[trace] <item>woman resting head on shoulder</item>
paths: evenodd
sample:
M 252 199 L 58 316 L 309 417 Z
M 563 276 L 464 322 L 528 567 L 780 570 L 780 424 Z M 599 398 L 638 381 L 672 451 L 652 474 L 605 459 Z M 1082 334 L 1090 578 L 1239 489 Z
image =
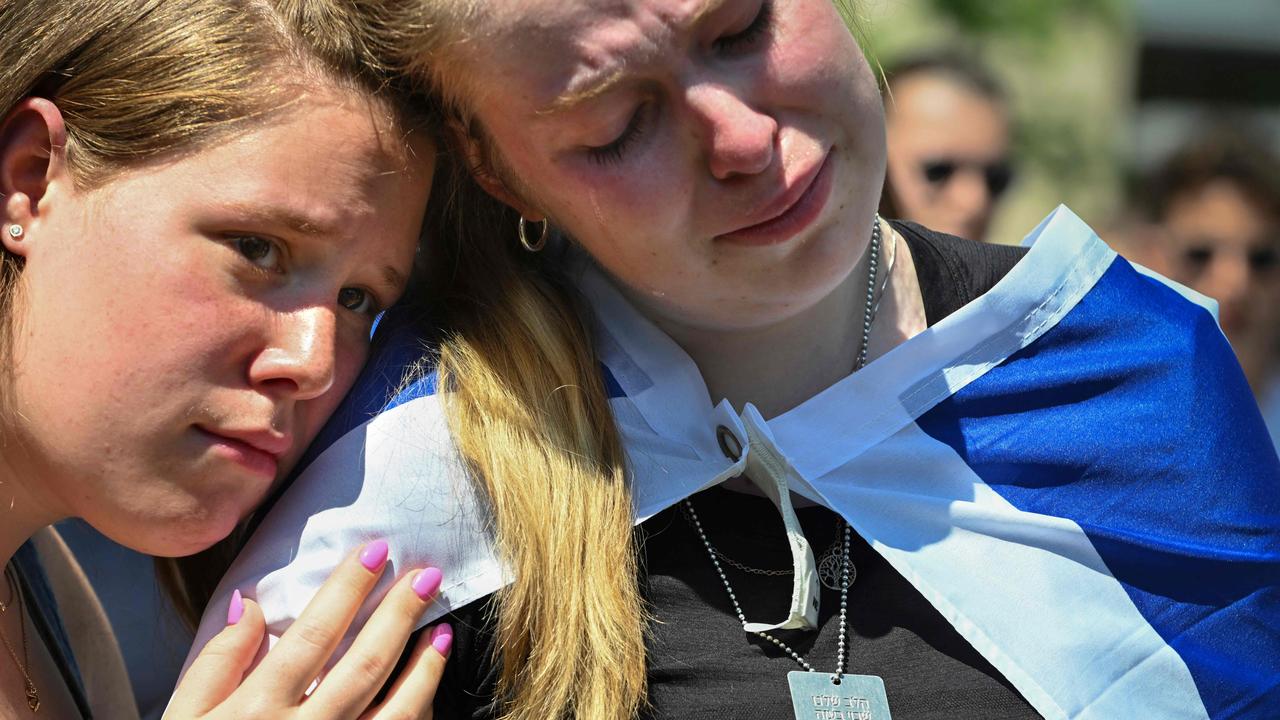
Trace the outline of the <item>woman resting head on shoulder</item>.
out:
M 507 212 L 460 195 L 457 236 L 432 245 L 448 327 L 432 377 L 407 385 L 382 413 L 336 440 L 275 507 L 221 586 L 256 590 L 274 618 L 297 615 L 292 593 L 359 537 L 396 536 L 400 563 L 430 560 L 452 572 L 428 618 L 453 610 L 460 629 L 436 710 L 469 718 L 792 717 L 942 717 L 982 708 L 984 717 L 1215 717 L 1275 707 L 1271 684 L 1280 650 L 1277 628 L 1280 467 L 1239 369 L 1210 311 L 1161 280 L 1137 272 L 1064 208 L 1031 233 L 1032 249 L 978 244 L 875 216 L 885 172 L 885 123 L 874 77 L 834 3 L 823 0 L 476 0 L 395 3 L 406 66 L 445 99 L 458 162 Z M 1187 576 L 1215 578 L 1192 589 Z
M 0 652 L 0 715 L 69 717 L 94 709 L 77 686 L 76 665 L 89 676 L 94 657 L 70 658 L 57 634 L 56 610 L 41 592 L 44 574 L 24 543 L 61 519 L 77 516 L 122 545 L 157 556 L 190 555 L 226 537 L 290 470 L 353 381 L 364 361 L 374 318 L 402 295 L 415 260 L 435 160 L 430 116 L 387 83 L 364 37 L 371 18 L 341 3 L 210 0 L 124 0 L 117 2 L 30 0 L 0 6 L 0 356 L 0 557 L 5 567 L 0 626 L 9 652 Z M 243 618 L 175 699 L 177 717 L 294 706 L 326 657 L 313 658 L 300 642 L 278 650 L 237 690 L 262 635 L 262 614 L 251 604 L 235 606 L 230 619 Z M 367 569 L 353 559 L 318 598 L 314 623 L 336 636 L 383 569 L 376 544 L 366 555 Z M 378 642 L 399 647 L 424 604 L 405 584 L 388 602 Z M 378 688 L 361 679 L 338 704 L 321 698 L 310 711 L 355 716 Z M 372 655 L 397 656 L 393 646 Z

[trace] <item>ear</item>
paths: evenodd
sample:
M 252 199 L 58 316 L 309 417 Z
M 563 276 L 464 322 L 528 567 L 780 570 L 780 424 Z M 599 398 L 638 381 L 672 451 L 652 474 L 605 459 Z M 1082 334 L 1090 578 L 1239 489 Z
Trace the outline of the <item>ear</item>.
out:
M 25 257 L 29 251 L 32 231 L 48 201 L 50 188 L 54 183 L 70 180 L 66 162 L 66 129 L 60 110 L 48 99 L 32 97 L 18 103 L 0 125 L 0 218 L 5 226 L 0 232 L 0 240 L 9 252 Z M 24 232 L 16 239 L 7 231 L 10 224 L 21 226 Z
M 518 211 L 528 222 L 538 222 L 545 219 L 545 214 L 539 211 L 513 191 L 496 171 L 479 138 L 461 123 L 455 120 L 448 123 L 448 131 L 451 135 L 456 147 L 462 148 L 467 166 L 474 180 L 490 195 Z

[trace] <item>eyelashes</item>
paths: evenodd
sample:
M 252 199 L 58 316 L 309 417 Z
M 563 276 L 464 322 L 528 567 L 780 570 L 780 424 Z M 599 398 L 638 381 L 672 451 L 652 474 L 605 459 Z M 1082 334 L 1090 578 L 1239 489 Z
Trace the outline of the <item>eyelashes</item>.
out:
M 242 257 L 257 269 L 265 272 L 276 273 L 281 272 L 284 253 L 279 244 L 271 240 L 253 235 L 237 235 L 230 239 L 236 250 Z
M 594 163 L 601 165 L 613 165 L 621 163 L 627 153 L 645 134 L 656 119 L 657 111 L 655 101 L 651 100 L 641 104 L 631 117 L 625 129 L 616 139 L 605 145 L 586 148 L 587 156 Z M 755 16 L 745 28 L 716 39 L 711 46 L 715 53 L 723 55 L 732 55 L 752 50 L 772 28 L 774 19 L 774 0 L 763 0 Z
M 730 53 L 748 48 L 762 37 L 772 24 L 773 14 L 773 0 L 764 0 L 761 5 L 755 17 L 747 27 L 740 31 L 720 38 L 714 41 L 713 47 L 717 52 Z
M 276 240 L 250 234 L 233 234 L 228 237 L 228 242 L 249 266 L 256 275 L 265 279 L 271 276 L 284 276 L 288 271 L 286 260 L 287 254 L 284 244 Z M 365 288 L 348 286 L 340 289 L 337 298 L 337 304 L 348 311 L 372 318 L 384 310 L 386 306 L 379 300 L 375 293 Z
M 619 163 L 628 149 L 643 135 L 647 128 L 650 103 L 644 103 L 638 108 L 629 121 L 627 126 L 618 138 L 606 145 L 588 149 L 588 156 L 593 162 L 604 165 Z

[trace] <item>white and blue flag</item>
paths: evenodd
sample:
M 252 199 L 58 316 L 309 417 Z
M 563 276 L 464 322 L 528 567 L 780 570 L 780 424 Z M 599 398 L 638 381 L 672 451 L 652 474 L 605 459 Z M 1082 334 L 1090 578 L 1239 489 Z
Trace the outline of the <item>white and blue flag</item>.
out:
M 579 285 L 596 313 L 603 369 L 632 469 L 637 521 L 741 472 L 756 452 L 781 458 L 787 487 L 841 515 L 1047 718 L 1280 718 L 1280 463 L 1242 373 L 1203 298 L 1133 268 L 1069 211 L 1060 207 L 1029 236 L 1030 251 L 993 289 L 859 371 L 780 417 L 766 420 L 754 409 L 712 403 L 696 366 L 672 340 L 638 314 L 601 274 L 586 270 Z M 236 587 L 262 604 L 272 635 L 280 635 L 343 556 L 360 543 L 383 537 L 390 544 L 393 572 L 434 564 L 445 572 L 443 593 L 422 624 L 495 591 L 509 579 L 492 546 L 486 513 L 451 443 L 432 375 L 400 389 L 401 371 L 424 351 L 413 325 L 390 316 L 379 329 L 382 351 L 310 454 L 308 463 L 223 580 L 197 635 L 197 649 L 223 626 L 227 598 Z M 716 429 L 734 434 L 746 452 L 736 460 L 725 458 Z

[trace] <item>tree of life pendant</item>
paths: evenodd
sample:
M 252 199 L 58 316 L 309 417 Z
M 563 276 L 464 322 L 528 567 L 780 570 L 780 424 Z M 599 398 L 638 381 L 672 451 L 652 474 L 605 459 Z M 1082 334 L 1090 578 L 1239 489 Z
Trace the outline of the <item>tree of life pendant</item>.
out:
M 831 673 L 799 671 L 788 672 L 788 680 L 796 720 L 891 720 L 883 679 L 877 676 L 861 675 L 843 675 L 839 684 L 833 683 Z
M 841 568 L 842 554 L 838 545 L 834 544 L 831 548 L 827 549 L 819 559 L 818 572 L 821 584 L 829 589 L 838 591 L 846 589 L 851 586 L 856 578 L 856 568 L 851 561 L 848 565 L 848 579 L 841 588 Z

